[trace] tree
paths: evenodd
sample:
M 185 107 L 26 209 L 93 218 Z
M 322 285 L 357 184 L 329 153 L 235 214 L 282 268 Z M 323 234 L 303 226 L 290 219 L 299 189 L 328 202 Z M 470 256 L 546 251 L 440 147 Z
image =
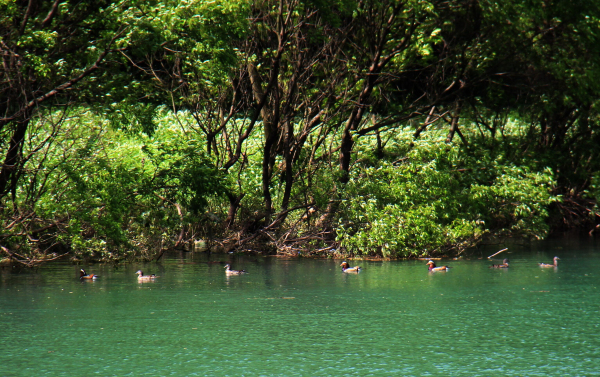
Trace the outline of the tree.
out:
M 0 3 L 0 32 L 2 36 L 0 47 L 4 68 L 0 73 L 0 150 L 3 161 L 0 171 L 0 210 L 8 232 L 1 235 L 0 242 L 14 244 L 17 238 L 34 240 L 40 246 L 56 246 L 55 242 L 40 241 L 34 235 L 51 230 L 58 232 L 49 238 L 56 240 L 68 219 L 79 218 L 89 209 L 88 215 L 98 217 L 84 219 L 83 233 L 87 225 L 104 243 L 107 237 L 118 243 L 125 241 L 121 231 L 127 221 L 121 210 L 128 207 L 126 200 L 119 204 L 115 202 L 123 194 L 134 195 L 126 186 L 134 187 L 137 177 L 125 166 L 114 166 L 99 158 L 79 171 L 75 168 L 78 164 L 71 154 L 65 153 L 66 166 L 48 158 L 60 132 L 73 135 L 82 134 L 91 138 L 87 147 L 91 148 L 98 140 L 93 132 L 87 133 L 72 121 L 64 122 L 75 113 L 91 110 L 110 119 L 114 127 L 121 127 L 130 132 L 153 133 L 157 106 L 171 99 L 162 90 L 153 95 L 147 89 L 155 87 L 148 76 L 139 73 L 140 58 L 165 49 L 164 30 L 155 19 L 165 20 L 178 9 L 175 2 L 104 1 L 72 3 L 57 1 L 51 2 L 30 1 L 4 2 Z M 191 209 L 199 210 L 205 203 L 203 196 L 219 190 L 212 180 L 217 174 L 202 155 L 197 154 L 185 160 L 189 165 L 179 162 L 168 175 L 171 182 L 176 181 Z M 47 218 L 39 210 L 38 202 L 48 190 L 48 179 L 67 179 L 67 186 L 75 193 L 99 194 L 101 199 L 95 205 L 92 198 L 68 210 L 65 218 Z M 82 185 L 89 177 L 79 177 L 79 173 L 102 177 L 101 172 L 113 177 L 107 181 L 113 187 L 106 187 L 101 183 Z M 49 164 L 63 175 L 44 172 L 42 164 Z M 177 193 L 160 199 L 176 205 Z M 147 185 L 146 189 L 159 191 L 163 186 Z M 30 170 L 25 166 L 30 161 L 36 166 Z M 156 192 L 146 192 L 146 196 L 160 194 Z M 36 261 L 35 250 L 32 258 L 21 258 Z M 11 254 L 10 249 L 3 245 L 3 250 Z
M 42 108 L 53 107 L 64 108 L 76 100 L 77 93 L 97 86 L 93 77 L 108 65 L 107 56 L 117 49 L 118 40 L 122 37 L 127 26 L 114 20 L 110 15 L 120 12 L 122 3 L 110 1 L 75 3 L 62 3 L 58 0 L 53 2 L 26 1 L 4 2 L 0 5 L 0 31 L 2 38 L 0 46 L 3 62 L 0 91 L 0 142 L 3 146 L 3 163 L 0 172 L 0 201 L 10 191 L 14 192 L 24 164 L 22 153 L 28 127 L 33 116 Z

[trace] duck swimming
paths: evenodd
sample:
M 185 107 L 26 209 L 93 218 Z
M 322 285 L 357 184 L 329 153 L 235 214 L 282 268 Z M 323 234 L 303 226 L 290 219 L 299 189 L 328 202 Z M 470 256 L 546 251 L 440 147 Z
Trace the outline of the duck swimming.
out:
M 359 266 L 351 267 L 350 266 L 346 261 L 343 261 L 340 266 L 342 267 L 342 272 L 349 273 L 358 273 L 361 269 Z
M 226 264 L 225 267 L 226 276 L 227 275 L 241 275 L 247 273 L 245 270 L 232 270 L 230 264 Z
M 81 269 L 80 272 L 80 279 L 83 280 L 93 280 L 98 278 L 99 276 L 95 274 L 87 274 L 84 269 Z
M 557 261 L 561 259 L 560 258 L 556 256 L 553 258 L 554 264 L 551 264 L 539 263 L 540 268 L 541 267 L 557 267 Z
M 437 267 L 435 263 L 431 260 L 429 260 L 427 264 L 429 267 L 429 271 L 431 272 L 446 271 L 451 267 L 447 266 L 443 266 Z
M 509 266 L 509 261 L 508 259 L 504 259 L 503 262 L 503 264 L 493 264 L 488 268 L 508 268 Z
M 138 270 L 136 273 L 138 276 L 138 281 L 149 281 L 153 280 L 157 277 L 155 274 L 149 275 L 144 275 L 142 270 Z

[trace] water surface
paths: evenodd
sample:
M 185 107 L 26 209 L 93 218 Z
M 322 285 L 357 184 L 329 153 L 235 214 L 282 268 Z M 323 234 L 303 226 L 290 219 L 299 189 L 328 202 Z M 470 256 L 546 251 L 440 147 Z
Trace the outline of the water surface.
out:
M 154 376 L 330 376 L 334 375 L 377 376 L 594 376 L 600 369 L 599 311 L 600 247 L 592 242 L 574 244 L 550 242 L 500 254 L 494 263 L 510 257 L 509 270 L 489 270 L 490 260 L 480 259 L 442 261 L 452 267 L 448 273 L 429 273 L 423 261 L 357 262 L 364 268 L 360 274 L 342 274 L 339 260 L 330 260 L 213 256 L 212 260 L 231 261 L 234 267 L 249 270 L 247 275 L 226 277 L 222 264 L 208 264 L 204 254 L 177 255 L 158 264 L 108 265 L 83 266 L 89 271 L 102 276 L 96 281 L 79 281 L 78 266 L 60 263 L 44 266 L 35 271 L 15 272 L 0 270 L 0 376 L 62 375 Z M 134 273 L 138 269 L 161 276 L 154 282 L 139 284 Z M 542 261 L 550 263 L 554 255 L 560 256 L 559 268 L 542 269 L 536 263 Z M 482 257 L 493 253 L 493 249 L 481 251 Z

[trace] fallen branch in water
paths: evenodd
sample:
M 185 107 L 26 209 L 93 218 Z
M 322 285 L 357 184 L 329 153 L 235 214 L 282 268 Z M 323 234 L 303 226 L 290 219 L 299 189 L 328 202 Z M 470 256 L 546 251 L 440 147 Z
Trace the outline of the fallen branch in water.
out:
M 503 249 L 487 257 L 488 259 L 504 251 L 508 250 L 508 248 L 504 248 L 506 249 Z

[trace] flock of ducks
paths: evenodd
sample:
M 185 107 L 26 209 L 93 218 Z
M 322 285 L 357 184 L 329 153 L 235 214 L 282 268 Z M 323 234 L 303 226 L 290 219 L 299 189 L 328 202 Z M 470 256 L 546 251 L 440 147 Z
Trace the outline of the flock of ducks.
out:
M 429 260 L 426 264 L 428 266 L 428 270 L 431 272 L 447 271 L 451 268 L 448 266 L 437 266 L 433 260 Z M 340 265 L 342 268 L 342 272 L 350 273 L 349 272 L 357 273 L 362 269 L 358 266 L 352 267 L 345 261 Z M 493 264 L 488 268 L 500 269 L 509 267 L 509 260 L 505 258 L 502 264 Z M 558 263 L 559 257 L 555 256 L 553 260 L 553 264 L 538 263 L 539 266 L 544 268 L 551 267 L 557 267 Z
M 451 267 L 447 266 L 443 266 L 437 267 L 435 263 L 430 259 L 427 264 L 430 272 L 446 271 Z M 552 267 L 556 268 L 558 265 L 558 261 L 560 258 L 556 255 L 553 259 L 553 264 L 542 263 L 538 263 L 539 266 L 545 268 Z M 488 267 L 491 268 L 498 269 L 505 268 L 509 268 L 509 260 L 505 258 L 502 264 L 493 264 Z
M 349 263 L 345 261 L 340 264 L 343 273 L 359 273 L 362 267 L 358 266 L 350 267 Z M 436 266 L 435 261 L 429 260 L 426 265 L 427 265 L 430 272 L 448 271 L 451 268 L 448 266 Z M 138 270 L 136 273 L 139 282 L 152 281 L 158 277 L 154 274 L 148 275 L 144 275 L 143 270 Z M 230 264 L 224 265 L 226 276 L 247 274 L 247 270 L 232 270 Z M 80 280 L 96 280 L 100 275 L 92 274 L 87 274 L 85 270 L 81 268 L 80 273 Z M 555 256 L 553 260 L 553 264 L 539 263 L 538 265 L 544 268 L 553 267 L 557 267 L 558 263 L 559 257 Z M 509 259 L 504 259 L 502 264 L 493 264 L 488 268 L 509 268 Z
M 137 270 L 136 273 L 138 281 L 139 282 L 154 281 L 158 276 L 154 274 L 148 275 L 144 275 L 143 270 Z M 84 269 L 80 269 L 80 280 L 93 280 L 97 279 L 100 275 L 92 274 L 88 274 Z M 225 269 L 226 275 L 241 275 L 247 273 L 245 270 L 233 270 L 229 264 L 225 264 Z
M 138 281 L 151 281 L 158 277 L 154 274 L 148 275 L 144 275 L 142 270 L 138 270 L 136 273 L 138 276 Z M 93 280 L 97 279 L 100 275 L 92 274 L 88 274 L 84 269 L 80 269 L 80 280 Z

